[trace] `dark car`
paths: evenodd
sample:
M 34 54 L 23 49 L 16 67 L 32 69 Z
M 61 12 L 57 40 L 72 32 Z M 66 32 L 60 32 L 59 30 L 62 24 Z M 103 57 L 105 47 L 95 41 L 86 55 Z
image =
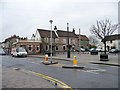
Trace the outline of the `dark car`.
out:
M 112 49 L 108 52 L 113 53 L 120 53 L 120 50 L 118 49 Z
M 92 55 L 98 55 L 98 50 L 97 50 L 94 48 L 90 49 L 91 56 Z
M 6 55 L 6 54 L 2 48 L 0 48 L 0 55 Z

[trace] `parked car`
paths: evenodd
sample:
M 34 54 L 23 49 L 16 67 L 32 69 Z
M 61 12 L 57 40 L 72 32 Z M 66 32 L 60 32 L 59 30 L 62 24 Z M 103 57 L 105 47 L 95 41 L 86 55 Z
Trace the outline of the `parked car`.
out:
M 92 52 L 91 51 L 95 50 L 95 48 L 92 48 L 88 51 Z
M 105 50 L 98 48 L 95 49 L 99 52 L 103 52 Z
M 0 48 L 0 55 L 6 55 L 6 54 L 2 48 Z
M 91 56 L 92 55 L 97 55 L 98 54 L 98 50 L 97 50 L 94 48 L 90 49 Z
M 27 57 L 27 53 L 25 49 L 21 47 L 17 48 L 12 48 L 11 53 L 12 56 L 21 57 Z
M 85 49 L 83 48 L 81 48 L 75 51 L 79 52 L 81 49 L 81 52 L 85 52 Z
M 113 53 L 119 53 L 120 51 L 119 49 L 112 49 L 108 52 Z

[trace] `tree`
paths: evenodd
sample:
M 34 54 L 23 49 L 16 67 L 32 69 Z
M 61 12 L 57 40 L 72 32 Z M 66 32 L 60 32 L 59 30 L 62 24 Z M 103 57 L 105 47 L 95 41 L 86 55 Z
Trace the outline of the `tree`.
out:
M 99 39 L 103 40 L 105 37 L 106 36 L 112 35 L 114 31 L 118 28 L 118 24 L 114 24 L 112 25 L 110 20 L 109 19 L 105 19 L 107 20 L 97 21 L 97 24 L 96 25 L 92 25 L 91 29 L 90 27 L 90 32 L 93 34 Z M 104 51 L 106 55 L 106 41 L 102 42 L 104 43 L 104 46 L 105 50 Z
M 94 46 L 98 46 L 96 45 L 100 42 L 99 41 L 96 37 L 92 35 L 93 36 L 89 36 L 89 44 L 93 45 Z

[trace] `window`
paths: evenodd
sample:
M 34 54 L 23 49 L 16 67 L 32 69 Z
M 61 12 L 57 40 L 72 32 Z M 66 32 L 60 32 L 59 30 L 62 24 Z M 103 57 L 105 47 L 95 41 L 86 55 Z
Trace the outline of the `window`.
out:
M 75 40 L 73 40 L 72 44 L 75 44 Z
M 29 45 L 29 50 L 31 50 L 31 45 Z
M 56 50 L 58 50 L 58 46 L 56 46 Z
M 48 46 L 46 46 L 46 50 L 48 50 Z
M 63 43 L 66 43 L 66 39 L 63 39 Z
M 59 39 L 57 37 L 55 40 L 55 43 L 59 43 Z
M 73 43 L 71 38 L 70 43 L 71 45 Z
M 39 50 L 39 46 L 37 44 L 36 48 L 38 52 Z
M 66 49 L 64 45 L 63 48 L 64 51 Z
M 109 42 L 112 43 L 112 40 Z

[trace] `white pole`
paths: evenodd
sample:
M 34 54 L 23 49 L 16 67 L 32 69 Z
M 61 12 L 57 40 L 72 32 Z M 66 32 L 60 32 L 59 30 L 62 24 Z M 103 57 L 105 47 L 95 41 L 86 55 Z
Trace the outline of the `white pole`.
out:
M 51 26 L 51 62 L 52 60 L 52 24 L 53 20 L 50 20 Z
M 81 54 L 81 39 L 80 36 L 81 38 L 80 33 L 80 27 L 79 29 L 79 47 L 80 51 L 79 51 Z

